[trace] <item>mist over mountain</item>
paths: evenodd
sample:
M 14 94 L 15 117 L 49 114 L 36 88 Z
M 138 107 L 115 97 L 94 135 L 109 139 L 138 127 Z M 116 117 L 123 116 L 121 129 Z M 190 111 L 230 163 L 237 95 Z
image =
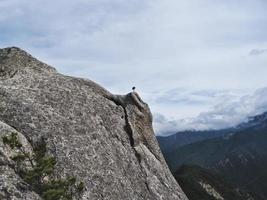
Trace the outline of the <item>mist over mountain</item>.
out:
M 267 109 L 267 88 L 263 88 L 257 90 L 252 94 L 239 97 L 229 96 L 226 94 L 220 95 L 214 99 L 218 98 L 217 104 L 212 107 L 209 111 L 202 112 L 194 118 L 185 118 L 181 120 L 170 119 L 164 115 L 158 114 L 155 115 L 154 124 L 158 136 L 166 136 L 171 135 L 177 132 L 190 131 L 204 131 L 215 130 L 230 129 L 237 126 L 242 123 L 245 123 L 249 121 L 251 117 L 264 113 Z
M 162 148 L 166 160 L 173 173 L 178 173 L 180 167 L 184 165 L 197 165 L 207 170 L 207 172 L 217 174 L 225 179 L 225 184 L 229 184 L 233 186 L 233 188 L 241 189 L 257 200 L 266 199 L 267 197 L 267 187 L 264 180 L 266 178 L 267 170 L 267 147 L 266 143 L 267 139 L 267 113 L 265 113 L 251 117 L 247 122 L 242 123 L 237 126 L 230 129 L 226 129 L 214 131 L 208 131 L 182 132 L 166 137 L 158 137 L 158 140 Z M 211 184 L 214 180 L 210 180 L 207 184 Z M 190 184 L 185 186 L 188 188 Z
M 174 134 L 172 134 L 168 136 L 157 136 L 158 141 L 162 151 L 167 153 L 172 151 L 176 148 L 199 141 L 218 137 L 222 136 L 226 137 L 234 134 L 242 130 L 249 128 L 257 130 L 258 129 L 263 129 L 266 127 L 267 121 L 267 112 L 263 113 L 264 114 L 248 117 L 245 122 L 241 123 L 234 127 L 224 129 L 214 130 L 208 130 L 200 131 L 202 130 L 184 131 L 178 132 Z

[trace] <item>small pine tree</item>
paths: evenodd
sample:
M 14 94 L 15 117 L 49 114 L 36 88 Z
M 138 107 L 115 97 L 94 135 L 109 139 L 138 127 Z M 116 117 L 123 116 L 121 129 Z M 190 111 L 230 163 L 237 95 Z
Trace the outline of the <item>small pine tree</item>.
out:
M 55 179 L 52 175 L 54 171 L 56 163 L 55 158 L 50 156 L 46 154 L 46 144 L 44 140 L 37 144 L 33 149 L 33 153 L 32 155 L 25 151 L 21 143 L 20 142 L 16 133 L 11 133 L 10 136 L 4 136 L 2 139 L 4 144 L 9 146 L 10 148 L 19 151 L 12 159 L 16 164 L 16 168 L 17 172 L 22 178 L 26 182 L 30 185 L 33 190 L 37 193 L 45 200 L 72 200 L 74 196 L 81 195 L 85 187 L 83 182 L 76 184 L 76 177 L 69 177 L 65 179 Z M 22 163 L 28 160 L 31 164 L 31 169 L 27 169 Z M 45 177 L 50 177 L 46 182 Z

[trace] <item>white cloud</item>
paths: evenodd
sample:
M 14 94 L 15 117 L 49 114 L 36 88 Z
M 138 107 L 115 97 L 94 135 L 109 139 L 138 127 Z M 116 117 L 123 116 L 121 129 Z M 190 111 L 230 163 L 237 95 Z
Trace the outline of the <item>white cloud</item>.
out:
M 56 67 L 60 72 L 71 75 L 86 77 L 96 81 L 115 93 L 127 93 L 134 84 L 138 91 L 151 106 L 153 112 L 177 119 L 195 117 L 200 113 L 209 110 L 220 99 L 230 94 L 230 99 L 240 95 L 240 91 L 251 91 L 259 88 L 266 87 L 267 61 L 267 54 L 263 53 L 267 45 L 266 25 L 267 21 L 267 2 L 262 0 L 227 0 L 223 1 L 205 0 L 146 0 L 112 0 L 78 0 L 74 1 L 66 0 L 51 1 L 47 0 L 2 0 L 0 6 L 0 46 L 18 46 L 27 50 L 40 59 Z M 261 56 L 251 56 L 247 53 L 252 50 L 262 53 Z M 194 91 L 203 92 L 207 94 L 194 94 Z
M 267 88 L 263 88 L 258 90 L 252 94 L 239 97 L 237 96 L 233 97 L 228 95 L 222 96 L 212 108 L 208 111 L 202 112 L 194 118 L 185 118 L 176 120 L 172 118 L 171 119 L 165 116 L 157 114 L 155 115 L 154 124 L 157 134 L 161 135 L 165 135 L 172 134 L 179 131 L 190 130 L 198 130 L 221 129 L 226 128 L 233 127 L 241 123 L 246 121 L 249 117 L 257 115 L 267 111 Z
M 267 53 L 267 49 L 255 49 L 251 50 L 252 51 L 248 54 L 252 56 L 257 56 L 262 54 Z

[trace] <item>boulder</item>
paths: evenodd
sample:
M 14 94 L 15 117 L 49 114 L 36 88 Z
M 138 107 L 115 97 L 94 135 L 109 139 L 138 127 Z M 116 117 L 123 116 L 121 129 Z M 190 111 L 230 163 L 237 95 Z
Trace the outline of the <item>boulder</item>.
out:
M 159 199 L 166 200 L 183 200 L 187 198 L 171 174 L 165 162 L 153 132 L 152 123 L 152 116 L 147 104 L 142 101 L 138 94 L 134 92 L 124 95 L 114 95 L 99 85 L 90 80 L 62 75 L 53 68 L 39 61 L 21 49 L 14 47 L 10 48 L 0 49 L 0 137 L 15 131 L 23 142 L 23 146 L 30 149 L 38 141 L 45 139 L 48 153 L 55 158 L 57 162 L 54 176 L 59 177 L 75 176 L 78 180 L 84 182 L 85 188 L 80 198 L 94 200 L 104 199 L 113 200 L 155 200 Z M 14 199 L 41 199 L 15 172 L 6 146 L 0 143 L 0 172 L 0 195 Z

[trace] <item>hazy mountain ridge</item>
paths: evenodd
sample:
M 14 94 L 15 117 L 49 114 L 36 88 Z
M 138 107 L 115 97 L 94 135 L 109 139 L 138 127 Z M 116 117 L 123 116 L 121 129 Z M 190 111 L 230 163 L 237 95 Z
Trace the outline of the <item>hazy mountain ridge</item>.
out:
M 167 153 L 172 151 L 182 146 L 204 140 L 209 139 L 220 137 L 227 137 L 232 135 L 240 131 L 248 128 L 257 129 L 261 129 L 266 127 L 267 125 L 267 112 L 264 113 L 259 115 L 253 116 L 248 118 L 247 122 L 244 122 L 240 124 L 235 127 L 225 129 L 217 130 L 204 130 L 206 131 L 191 130 L 179 132 L 176 133 L 168 136 L 157 136 L 158 141 L 161 149 L 163 153 Z
M 243 123 L 230 131 L 225 135 L 196 142 L 182 146 L 179 146 L 171 151 L 167 152 L 165 150 L 164 155 L 166 160 L 173 173 L 181 166 L 185 164 L 194 165 L 198 165 L 217 173 L 225 178 L 227 182 L 231 183 L 235 187 L 240 188 L 248 192 L 257 199 L 267 199 L 267 186 L 264 181 L 267 176 L 267 147 L 266 143 L 267 139 L 267 114 L 263 112 L 263 114 L 252 117 L 246 122 Z
M 179 132 L 169 136 L 163 137 L 165 136 L 157 136 L 157 137 L 160 147 L 164 154 L 166 154 L 182 146 L 196 142 L 201 141 L 212 138 L 220 137 L 221 136 L 225 136 L 230 133 L 232 133 L 234 129 L 226 129 L 224 130 L 218 130 L 198 131 L 187 131 Z

